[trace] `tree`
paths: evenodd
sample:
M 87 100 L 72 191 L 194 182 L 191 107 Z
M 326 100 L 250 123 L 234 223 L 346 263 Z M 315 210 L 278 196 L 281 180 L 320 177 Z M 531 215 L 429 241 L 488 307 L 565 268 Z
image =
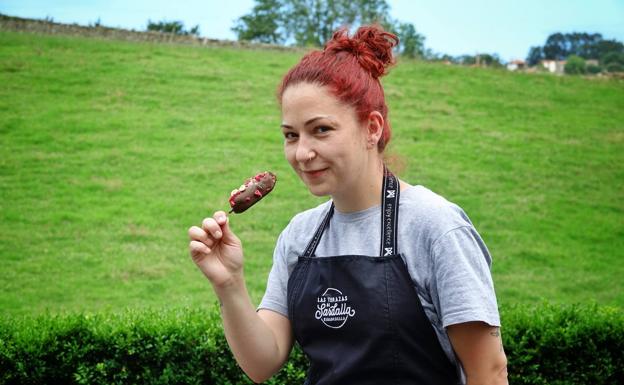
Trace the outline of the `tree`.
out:
M 285 0 L 282 14 L 285 28 L 290 37 L 294 38 L 296 46 L 323 46 L 332 36 L 334 31 L 341 27 L 352 28 L 359 25 L 371 23 L 378 23 L 387 27 L 389 23 L 389 7 L 385 0 Z
M 438 56 L 438 60 L 443 62 L 447 62 L 455 64 L 457 64 L 459 63 L 458 59 L 457 59 L 452 56 L 448 54 L 441 54 Z
M 389 30 L 392 23 L 389 16 L 389 7 L 385 0 L 256 0 L 256 4 L 250 13 L 239 18 L 233 30 L 238 34 L 239 40 L 246 40 L 275 43 L 292 42 L 298 46 L 323 46 L 332 36 L 335 30 L 341 27 L 346 27 L 352 29 L 359 25 L 377 22 Z
M 454 59 L 453 62 L 464 65 L 472 65 L 476 64 L 476 57 L 471 55 L 461 55 Z
M 236 24 L 232 29 L 237 35 L 239 40 L 246 40 L 264 43 L 279 44 L 284 42 L 284 36 L 281 31 L 282 17 L 280 10 L 283 3 L 279 0 L 256 0 L 256 4 L 253 8 L 250 14 L 242 16 L 237 20 Z
M 596 50 L 597 52 L 597 57 L 602 63 L 606 55 L 610 53 L 617 53 L 624 54 L 624 44 L 615 40 L 603 40 L 597 44 Z
M 190 35 L 199 36 L 199 25 L 192 27 L 190 31 L 185 30 L 184 25 L 182 21 L 167 21 L 153 22 L 150 20 L 148 20 L 147 29 L 149 31 L 154 31 L 159 32 L 170 33 L 178 35 Z
M 602 67 L 603 67 L 609 72 L 624 72 L 624 52 L 609 52 L 602 57 L 601 60 Z
M 584 74 L 586 71 L 586 65 L 585 60 L 581 57 L 576 55 L 572 55 L 568 57 L 568 58 L 564 68 L 564 73 L 574 75 L 579 74 Z
M 256 3 L 251 12 L 239 18 L 232 30 L 237 33 L 239 40 L 246 40 L 259 42 L 280 44 L 288 42 L 298 46 L 311 46 L 322 47 L 330 40 L 336 30 L 343 27 L 348 29 L 353 33 L 358 26 L 365 24 L 379 24 L 386 30 L 397 34 L 399 38 L 399 45 L 396 49 L 398 53 L 411 57 L 427 57 L 424 47 L 425 36 L 418 33 L 414 25 L 394 20 L 389 15 L 389 6 L 385 0 L 255 0 Z
M 424 57 L 424 45 L 425 37 L 417 32 L 413 24 L 399 22 L 396 27 L 396 33 L 399 37 L 400 42 L 399 45 L 399 52 L 403 55 L 412 58 L 420 58 Z
M 498 68 L 503 67 L 503 66 L 499 57 L 498 54 L 490 54 L 484 53 L 486 54 L 479 54 L 479 62 L 483 65 L 490 67 L 493 67 Z
M 474 65 L 492 67 L 498 68 L 503 66 L 498 55 L 496 54 L 491 54 L 483 53 L 485 54 L 471 55 L 461 55 L 454 58 L 446 59 L 452 62 L 463 65 Z
M 542 47 L 543 58 L 553 60 L 562 60 L 571 55 L 575 55 L 587 59 L 599 59 L 609 52 L 624 52 L 624 44 L 615 40 L 604 40 L 601 34 L 597 33 L 590 34 L 573 32 L 564 34 L 560 33 L 551 34 L 547 39 L 546 44 Z M 540 47 L 532 47 L 529 55 L 537 53 L 532 51 Z
M 534 46 L 530 48 L 528 55 L 526 59 L 527 65 L 532 67 L 540 63 L 540 61 L 544 59 L 544 55 L 541 47 L 539 46 Z
M 440 55 L 429 48 L 426 48 L 424 51 L 424 56 L 425 60 L 433 61 L 437 61 L 440 59 Z
M 284 18 L 285 22 L 285 28 L 289 35 L 295 40 L 295 44 L 299 46 L 322 46 L 331 38 L 333 31 L 343 26 L 351 25 L 355 21 L 355 17 L 349 8 L 347 2 L 336 0 L 290 0 L 285 2 Z
M 199 36 L 199 25 L 195 25 L 195 26 L 191 28 L 188 32 L 188 34 L 195 36 Z
M 602 35 L 597 33 L 592 34 L 584 33 L 575 33 L 565 34 L 564 36 L 567 42 L 567 49 L 568 55 L 575 55 L 587 59 L 597 59 L 596 46 L 602 39 Z
M 546 43 L 543 48 L 543 52 L 545 59 L 554 60 L 564 60 L 567 56 L 566 44 L 565 37 L 560 33 L 556 33 L 548 36 Z
M 591 64 L 586 66 L 586 72 L 590 74 L 594 75 L 598 74 L 602 72 L 602 67 L 598 65 L 599 66 Z

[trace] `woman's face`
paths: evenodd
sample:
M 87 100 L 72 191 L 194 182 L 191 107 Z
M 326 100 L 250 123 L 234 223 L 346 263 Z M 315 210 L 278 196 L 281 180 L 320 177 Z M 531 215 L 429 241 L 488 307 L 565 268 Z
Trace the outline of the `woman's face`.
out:
M 366 128 L 359 122 L 354 108 L 341 102 L 325 87 L 308 83 L 300 83 L 289 87 L 282 94 L 282 129 L 284 137 L 285 156 L 292 167 L 313 194 L 319 196 L 330 195 L 335 196 L 349 194 L 350 188 L 357 186 L 358 178 L 361 178 L 371 149 L 367 145 Z

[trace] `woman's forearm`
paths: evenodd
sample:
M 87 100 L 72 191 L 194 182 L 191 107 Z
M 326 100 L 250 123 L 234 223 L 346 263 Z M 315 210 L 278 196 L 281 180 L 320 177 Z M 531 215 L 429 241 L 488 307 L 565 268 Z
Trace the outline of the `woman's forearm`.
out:
M 245 373 L 255 382 L 262 382 L 269 378 L 280 369 L 288 356 L 289 351 L 283 351 L 286 347 L 280 348 L 275 333 L 258 314 L 252 304 L 243 278 L 241 277 L 234 282 L 224 287 L 214 289 L 220 301 L 223 325 L 226 338 L 236 360 Z

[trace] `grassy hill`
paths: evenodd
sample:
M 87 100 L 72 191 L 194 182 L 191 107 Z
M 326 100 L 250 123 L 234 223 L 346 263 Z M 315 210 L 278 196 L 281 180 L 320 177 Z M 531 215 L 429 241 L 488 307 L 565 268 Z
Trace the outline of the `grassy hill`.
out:
M 280 179 L 273 194 L 250 212 L 232 217 L 232 225 L 242 239 L 246 253 L 246 279 L 255 302 L 263 293 L 277 235 L 295 213 L 324 201 L 310 195 L 283 159 L 279 110 L 273 95 L 282 74 L 299 59 L 302 53 L 133 43 L 85 38 L 34 35 L 0 31 L 0 308 L 4 314 L 106 310 L 114 311 L 127 307 L 209 306 L 215 301 L 210 286 L 188 257 L 187 229 L 217 209 L 228 209 L 229 191 L 257 171 L 274 170 Z M 624 307 L 624 148 L 624 85 L 622 81 L 531 75 L 402 60 L 384 81 L 395 135 L 389 149 L 406 163 L 399 176 L 410 183 L 425 185 L 463 207 L 485 240 L 494 258 L 493 275 L 500 304 L 529 303 L 542 299 L 558 303 L 595 302 Z

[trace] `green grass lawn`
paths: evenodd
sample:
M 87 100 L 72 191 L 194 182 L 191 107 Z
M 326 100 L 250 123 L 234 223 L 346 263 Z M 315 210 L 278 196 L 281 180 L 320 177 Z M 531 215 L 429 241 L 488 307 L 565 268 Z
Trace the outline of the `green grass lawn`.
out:
M 215 299 L 210 286 L 188 257 L 187 229 L 218 209 L 227 209 L 230 191 L 256 172 L 270 170 L 278 174 L 279 181 L 273 194 L 248 213 L 231 217 L 232 226 L 242 239 L 246 253 L 246 278 L 254 303 L 262 297 L 271 263 L 273 246 L 281 230 L 295 213 L 324 201 L 309 194 L 284 160 L 275 91 L 282 74 L 299 59 L 302 53 L 133 43 L 105 40 L 0 32 L 0 219 L 0 310 L 7 315 L 92 311 L 147 307 L 212 306 Z M 401 61 L 384 80 L 394 132 L 390 150 L 406 163 L 399 176 L 410 183 L 424 185 L 462 206 L 484 238 L 494 258 L 493 275 L 500 304 L 532 303 L 544 299 L 556 303 L 594 302 L 624 307 L 624 85 L 622 81 L 534 75 L 407 61 Z

